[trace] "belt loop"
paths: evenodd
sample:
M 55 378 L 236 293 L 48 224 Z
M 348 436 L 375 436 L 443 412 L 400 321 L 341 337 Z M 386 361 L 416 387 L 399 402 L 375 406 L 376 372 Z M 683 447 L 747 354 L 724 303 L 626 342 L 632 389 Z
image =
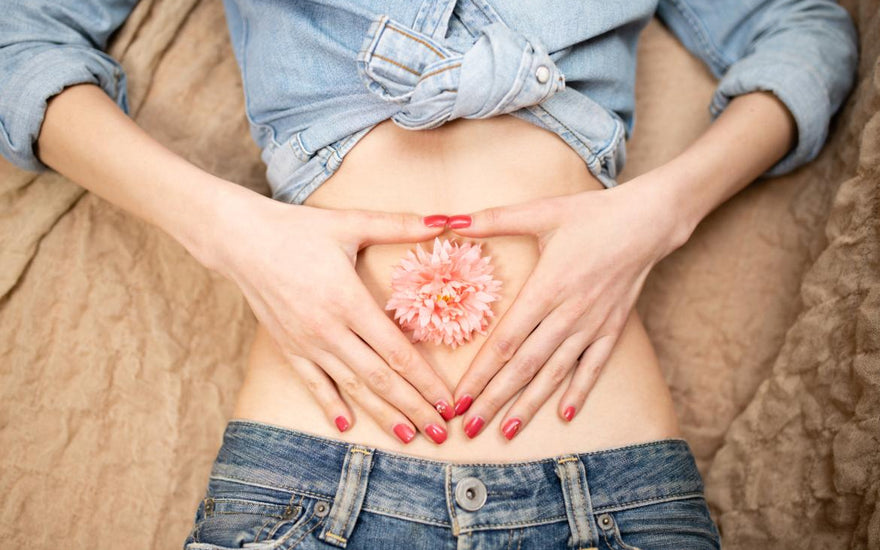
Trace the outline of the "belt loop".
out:
M 343 464 L 341 476 L 333 504 L 324 527 L 318 538 L 329 544 L 345 548 L 349 537 L 356 523 L 366 492 L 369 474 L 372 464 L 373 451 L 360 445 L 350 445 Z
M 556 458 L 556 472 L 560 479 L 565 503 L 566 513 L 571 531 L 571 546 L 578 550 L 588 550 L 598 547 L 599 542 L 597 526 L 594 519 L 591 498 L 584 464 L 576 454 L 566 454 Z

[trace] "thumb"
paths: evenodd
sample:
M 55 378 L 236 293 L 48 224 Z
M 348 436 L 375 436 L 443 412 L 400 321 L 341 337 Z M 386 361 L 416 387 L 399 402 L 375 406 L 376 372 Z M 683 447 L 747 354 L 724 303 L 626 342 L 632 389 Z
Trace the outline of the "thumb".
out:
M 479 238 L 501 235 L 533 234 L 538 235 L 546 231 L 555 225 L 555 210 L 553 201 L 546 199 L 541 199 L 508 206 L 487 208 L 470 214 L 471 223 L 463 228 L 456 220 L 467 217 L 467 215 L 450 216 L 450 221 L 448 225 L 454 232 L 463 236 Z
M 442 225 L 435 227 L 427 226 L 424 220 L 424 216 L 412 213 L 399 213 L 359 210 L 351 210 L 343 213 L 345 221 L 345 234 L 350 240 L 358 243 L 359 248 L 375 244 L 385 244 L 411 242 L 419 242 L 429 240 L 441 234 L 446 228 Z

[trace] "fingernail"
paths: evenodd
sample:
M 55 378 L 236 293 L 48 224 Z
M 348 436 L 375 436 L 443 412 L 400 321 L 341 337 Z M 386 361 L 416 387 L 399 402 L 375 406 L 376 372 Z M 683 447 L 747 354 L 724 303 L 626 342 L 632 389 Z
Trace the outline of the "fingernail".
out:
M 435 424 L 428 424 L 425 428 L 424 432 L 432 438 L 436 443 L 440 444 L 444 442 L 447 438 L 447 434 L 446 430 L 439 426 Z
M 346 418 L 340 415 L 335 418 L 335 423 L 340 432 L 346 431 L 350 425 Z
M 409 443 L 413 438 L 415 434 L 412 428 L 407 425 L 403 424 L 396 424 L 393 429 L 394 433 L 405 443 Z
M 447 224 L 447 220 L 450 219 L 445 215 L 431 215 L 423 218 L 424 224 L 429 227 L 443 227 Z
M 522 423 L 519 418 L 509 418 L 505 423 L 502 429 L 504 435 L 509 441 L 515 436 L 519 429 Z
M 471 216 L 467 215 L 457 215 L 448 217 L 447 226 L 453 229 L 465 228 L 470 226 L 472 222 Z
M 445 420 L 451 420 L 456 414 L 453 408 L 444 400 L 440 400 L 435 403 L 435 408 L 444 419 Z
M 455 414 L 459 416 L 465 413 L 468 409 L 473 401 L 472 397 L 469 395 L 465 395 L 455 404 L 455 408 L 454 410 Z
M 467 423 L 464 430 L 466 434 L 469 438 L 473 438 L 479 431 L 484 423 L 484 419 L 479 416 L 475 416 Z
M 575 413 L 575 407 L 573 406 L 568 406 L 564 411 L 563 415 L 567 421 L 571 421 Z

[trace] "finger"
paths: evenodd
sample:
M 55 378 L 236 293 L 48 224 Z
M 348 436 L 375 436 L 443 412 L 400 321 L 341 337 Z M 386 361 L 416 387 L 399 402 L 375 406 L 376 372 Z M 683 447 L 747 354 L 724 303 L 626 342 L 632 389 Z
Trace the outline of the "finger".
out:
M 602 368 L 608 360 L 618 338 L 619 335 L 605 335 L 598 338 L 586 349 L 577 366 L 567 389 L 561 398 L 558 412 L 562 418 L 571 421 L 574 416 L 582 407 L 589 393 L 595 385 Z
M 586 337 L 583 333 L 577 333 L 572 335 L 563 342 L 508 409 L 501 423 L 502 432 L 507 439 L 511 439 L 525 428 L 539 410 L 572 372 L 578 361 L 578 357 L 584 349 Z
M 446 383 L 416 349 L 394 322 L 380 310 L 368 292 L 364 288 L 364 296 L 352 303 L 358 304 L 351 312 L 351 316 L 348 320 L 352 330 L 380 355 L 387 365 L 412 385 L 438 412 L 446 420 L 451 420 L 455 415 L 452 394 Z
M 462 420 L 466 435 L 471 438 L 475 437 L 483 425 L 490 423 L 502 406 L 533 379 L 536 373 L 540 371 L 560 345 L 571 333 L 571 323 L 567 317 L 559 313 L 558 309 L 546 317 L 540 324 L 526 339 L 514 355 L 491 380 L 474 401 L 468 412 L 468 416 Z
M 366 384 L 362 378 L 330 352 L 320 349 L 316 354 L 321 365 L 336 383 L 339 389 L 353 401 L 358 403 L 365 412 L 370 417 L 393 437 L 405 443 L 409 443 L 415 436 L 416 431 L 412 423 L 396 408 L 372 391 Z
M 410 242 L 417 242 L 429 240 L 439 235 L 445 231 L 445 224 L 439 224 L 440 219 L 434 215 L 425 217 L 412 213 L 396 213 L 362 210 L 339 211 L 344 220 L 341 238 L 345 241 L 358 243 L 358 249 L 371 245 Z M 434 226 L 426 225 L 427 222 Z
M 342 398 L 336 385 L 327 373 L 316 364 L 307 358 L 291 353 L 285 353 L 288 362 L 317 401 L 327 417 L 337 428 L 340 432 L 344 432 L 353 425 L 354 415 Z
M 479 350 L 468 368 L 459 381 L 453 393 L 455 397 L 455 411 L 457 415 L 462 415 L 501 367 L 511 359 L 523 342 L 553 307 L 554 293 L 542 291 L 546 286 L 541 284 L 542 279 L 536 269 L 520 290 L 512 304 L 499 321 Z
M 552 198 L 535 200 L 507 206 L 489 208 L 470 213 L 470 224 L 465 226 L 467 216 L 463 215 L 451 216 L 449 227 L 462 236 L 472 237 L 476 238 L 503 235 L 528 234 L 540 234 L 557 224 L 558 216 L 555 202 Z
M 337 357 L 347 365 L 377 394 L 394 406 L 415 423 L 423 433 L 440 445 L 447 437 L 445 421 L 436 409 L 422 397 L 416 389 L 389 367 L 381 357 L 353 332 L 344 331 L 331 340 L 332 349 L 327 350 Z

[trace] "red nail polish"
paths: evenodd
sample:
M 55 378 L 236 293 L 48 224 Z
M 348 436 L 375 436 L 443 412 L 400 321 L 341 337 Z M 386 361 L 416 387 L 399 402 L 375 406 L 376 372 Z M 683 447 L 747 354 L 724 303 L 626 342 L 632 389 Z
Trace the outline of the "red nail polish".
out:
M 467 423 L 464 429 L 466 434 L 470 438 L 475 437 L 485 422 L 483 418 L 479 416 L 475 416 Z
M 505 423 L 502 429 L 503 433 L 508 440 L 511 440 L 515 436 L 519 429 L 522 423 L 519 418 L 509 418 Z
M 407 425 L 403 424 L 396 424 L 393 429 L 394 433 L 405 443 L 409 443 L 413 438 L 415 434 L 412 428 Z
M 350 425 L 346 418 L 341 415 L 335 418 L 335 423 L 340 432 L 346 431 Z
M 567 421 L 571 421 L 575 413 L 575 407 L 573 406 L 568 406 L 564 411 L 563 415 Z
M 453 229 L 457 229 L 469 227 L 472 222 L 471 216 L 467 215 L 457 215 L 448 217 L 447 226 Z
M 459 416 L 465 413 L 473 402 L 473 398 L 469 395 L 465 395 L 455 404 L 455 408 L 454 410 L 455 414 Z
M 446 215 L 431 215 L 423 218 L 423 222 L 426 226 L 431 227 L 443 227 L 447 224 L 448 218 Z
M 445 420 L 451 420 L 456 414 L 453 408 L 444 400 L 440 400 L 435 403 L 435 408 L 444 419 Z
M 446 430 L 439 426 L 435 424 L 430 424 L 425 427 L 425 433 L 438 444 L 442 443 L 446 440 L 447 436 Z

